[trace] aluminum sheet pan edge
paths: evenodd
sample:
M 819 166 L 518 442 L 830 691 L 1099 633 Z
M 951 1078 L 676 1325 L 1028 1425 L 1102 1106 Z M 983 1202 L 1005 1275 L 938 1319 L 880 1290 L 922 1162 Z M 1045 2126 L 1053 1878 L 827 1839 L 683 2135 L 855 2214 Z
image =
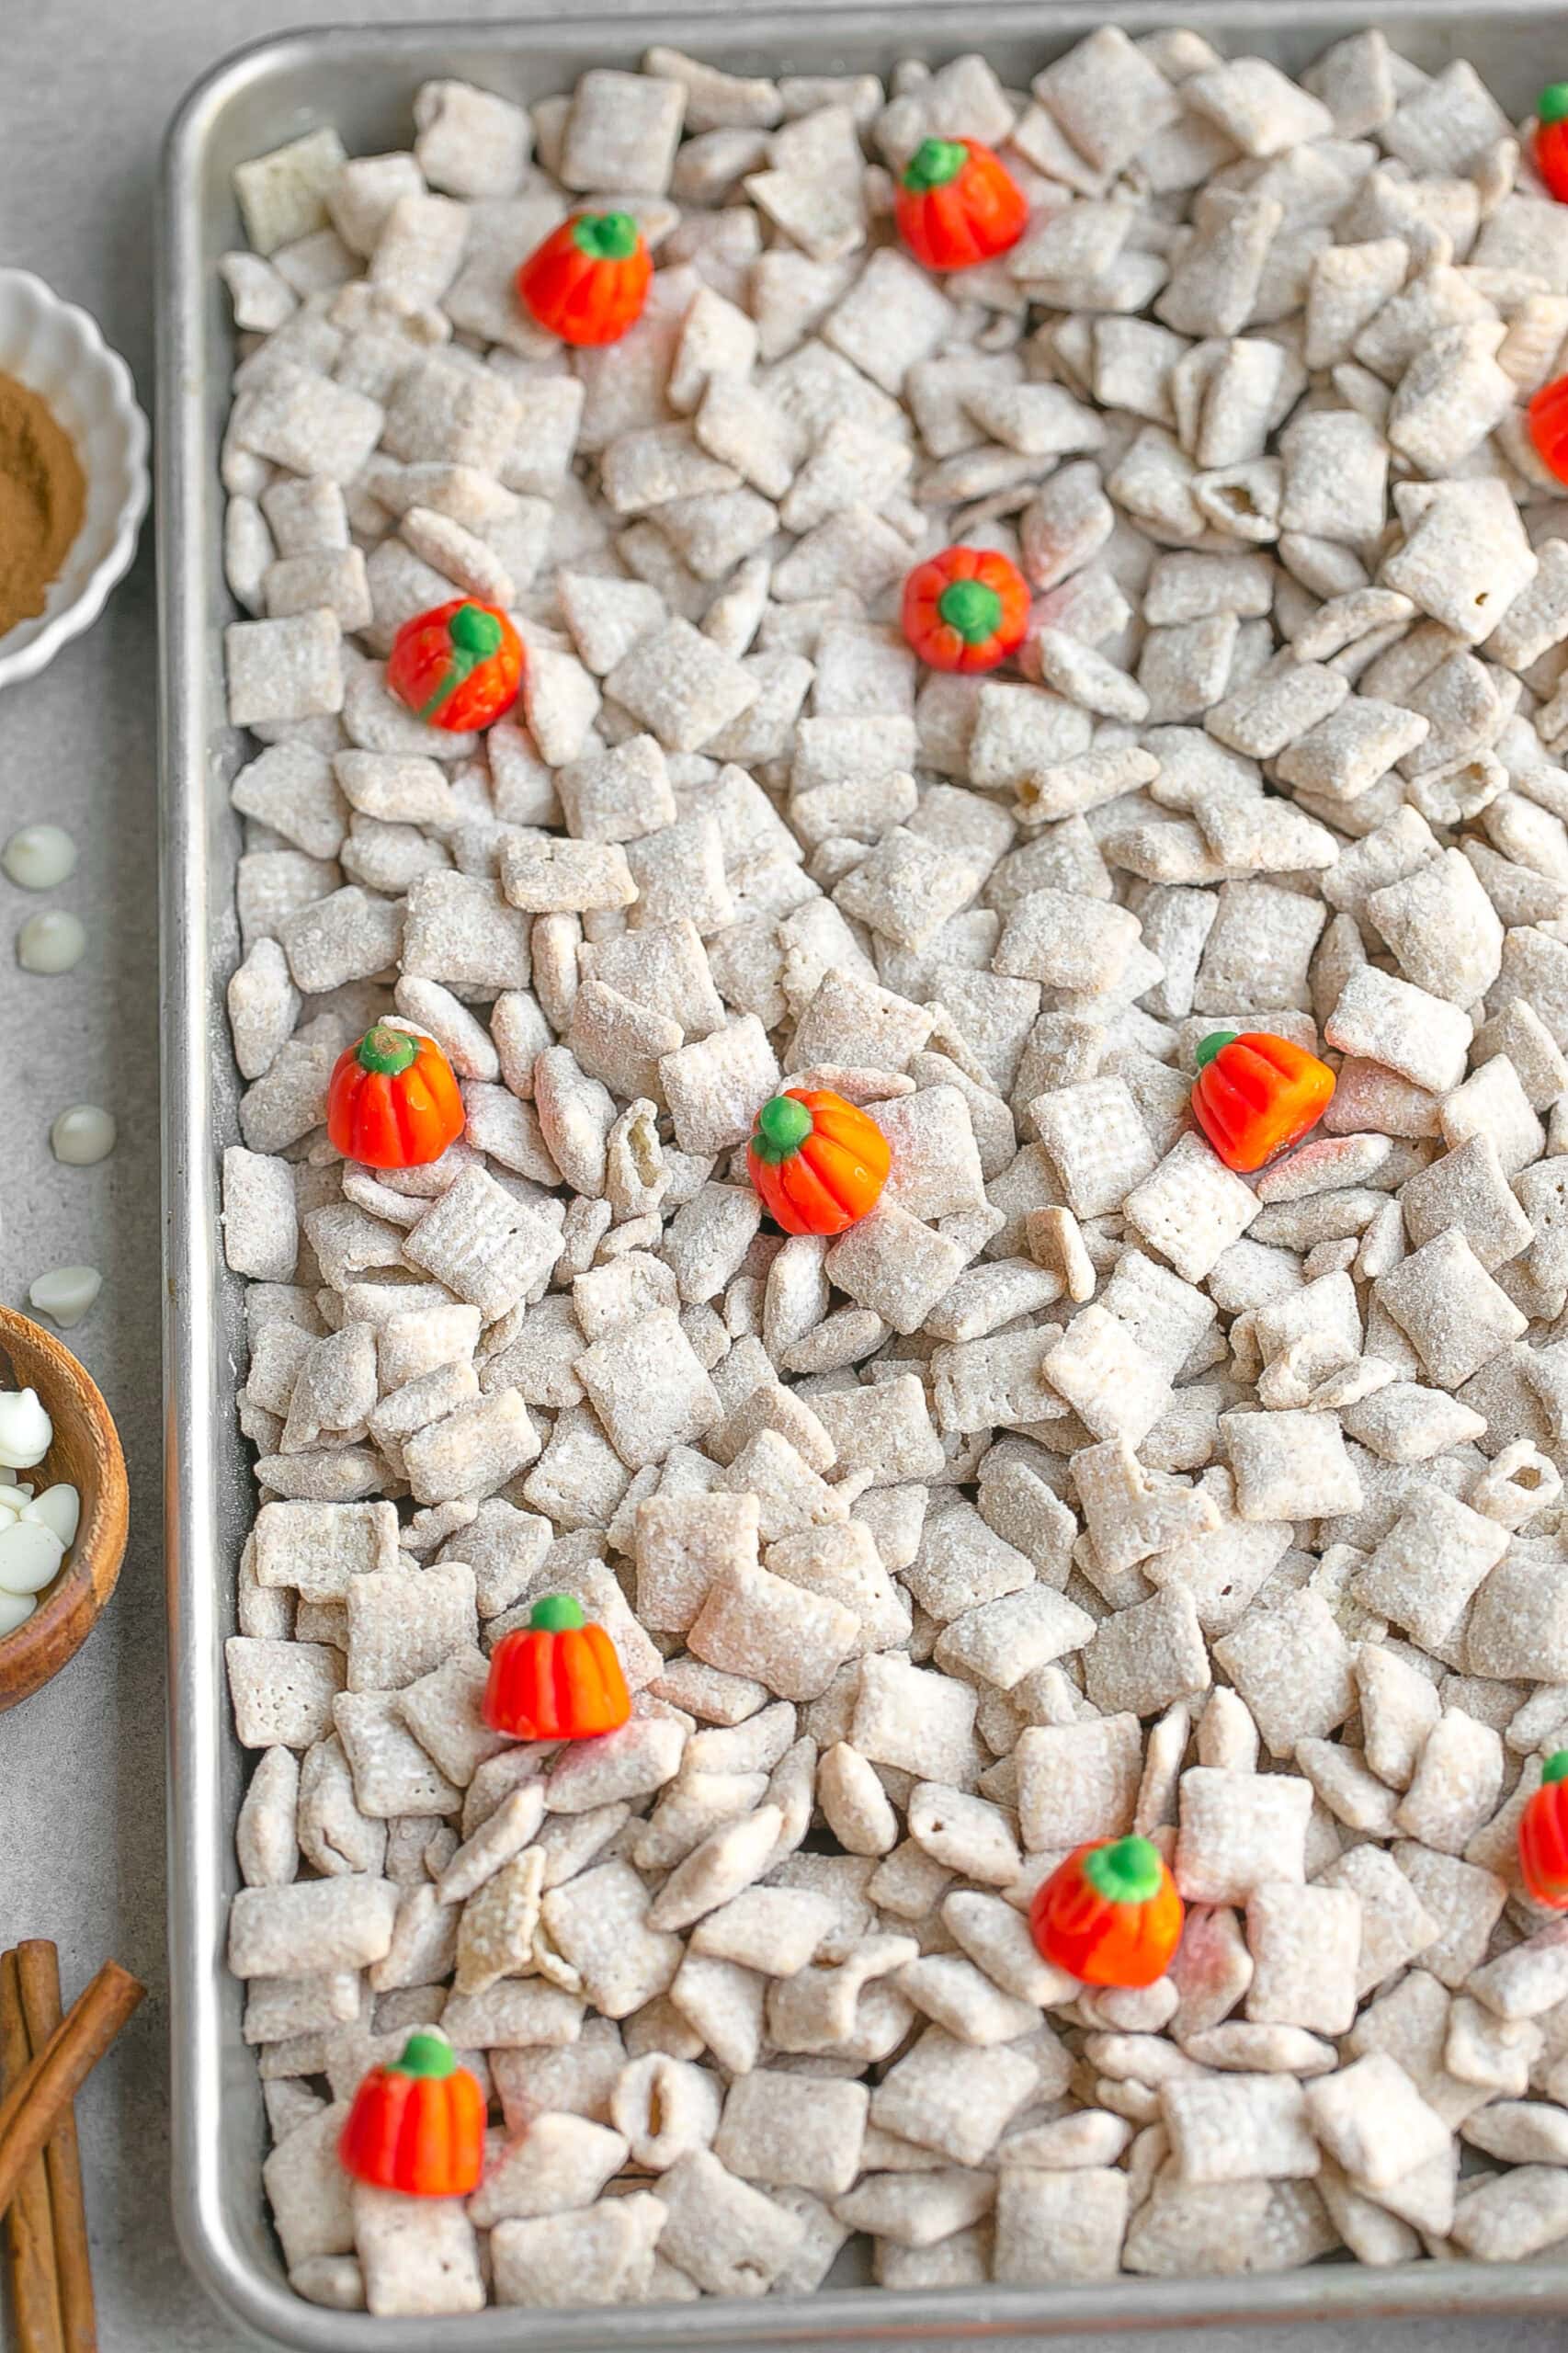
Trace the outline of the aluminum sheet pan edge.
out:
M 935 2292 L 828 2289 L 812 2297 L 564 2313 L 492 2308 L 481 2315 L 402 2322 L 312 2307 L 289 2290 L 260 2196 L 264 2122 L 253 2052 L 240 2040 L 241 1991 L 222 1964 L 227 1903 L 237 1879 L 231 1834 L 244 1768 L 228 1718 L 222 1643 L 233 1629 L 233 1571 L 254 1491 L 233 1411 L 233 1364 L 244 1339 L 239 1291 L 218 1250 L 218 1148 L 234 1137 L 238 1086 L 224 1021 L 223 985 L 239 952 L 232 889 L 240 837 L 225 790 L 241 749 L 223 715 L 220 626 L 233 614 L 222 577 L 217 452 L 227 403 L 233 338 L 213 263 L 240 236 L 228 177 L 233 163 L 322 123 L 336 123 L 353 153 L 410 141 L 412 93 L 432 74 L 462 76 L 525 99 L 564 87 L 590 65 L 633 65 L 649 42 L 672 43 L 740 73 L 883 71 L 901 55 L 941 60 L 979 47 L 1016 86 L 1096 24 L 1116 20 L 1134 33 L 1178 22 L 1297 71 L 1333 40 L 1372 24 L 1428 69 L 1467 55 L 1517 117 L 1568 51 L 1566 0 L 1527 0 L 1493 11 L 1462 0 L 1359 7 L 1338 0 L 1210 0 L 1210 5 L 1113 7 L 977 0 L 961 11 L 919 0 L 911 5 L 708 12 L 301 31 L 251 47 L 220 64 L 191 91 L 173 122 L 165 153 L 159 233 L 157 525 L 161 609 L 163 1029 L 166 1542 L 170 1711 L 169 1897 L 176 2221 L 187 2261 L 235 2322 L 301 2353 L 609 2353 L 609 2349 L 809 2346 L 828 2353 L 877 2345 L 942 2348 L 1042 2341 L 1065 2331 L 1568 2309 L 1568 2266 L 1429 2264 L 1392 2272 L 1332 2263 L 1289 2274 Z

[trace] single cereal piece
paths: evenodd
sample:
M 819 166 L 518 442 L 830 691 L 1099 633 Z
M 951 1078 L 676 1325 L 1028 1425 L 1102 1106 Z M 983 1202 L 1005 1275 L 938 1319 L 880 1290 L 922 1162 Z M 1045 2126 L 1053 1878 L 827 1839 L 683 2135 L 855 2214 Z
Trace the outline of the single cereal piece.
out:
M 1407 1631 L 1426 1651 L 1438 1652 L 1450 1637 L 1473 1594 L 1507 1549 L 1508 1530 L 1438 1490 L 1428 1489 L 1399 1516 L 1354 1581 L 1356 1594 L 1367 1606 Z
M 1125 1713 L 1080 1722 L 1028 1726 L 1020 1733 L 1014 1752 L 1017 1779 L 1019 1824 L 1025 1846 L 1033 1853 L 1055 1853 L 1090 1839 L 1119 1836 L 1131 1830 L 1142 1772 L 1142 1747 L 1137 1716 Z
M 1302 2087 L 1290 2077 L 1245 2074 L 1220 2075 L 1207 2080 L 1167 2080 L 1159 2086 L 1160 2113 L 1171 2138 L 1174 2163 L 1180 2179 L 1197 2187 L 1259 2178 L 1310 2178 L 1318 2172 L 1321 2160 Z
M 272 2217 L 290 2268 L 320 2258 L 347 2255 L 355 2245 L 351 2184 L 337 2160 L 337 2144 L 349 2112 L 347 2100 L 320 2109 L 280 2139 L 263 2165 L 262 2177 Z
M 495 2224 L 490 2235 L 496 2300 L 500 2304 L 559 2310 L 599 2304 L 637 2302 L 675 2291 L 656 2286 L 658 2258 L 653 2252 L 665 2227 L 665 2211 L 658 2200 L 643 2191 L 605 2199 L 565 2213 L 527 2220 L 502 2220 Z M 672 2279 L 682 2277 L 669 2267 Z
M 289 1977 L 337 1969 L 357 1969 L 380 1960 L 390 1948 L 397 1905 L 397 1890 L 390 1881 L 358 1876 L 278 1886 L 242 1889 L 233 1899 L 230 1913 L 228 1952 L 230 1969 L 242 1978 Z
M 959 1245 L 893 1202 L 885 1199 L 834 1242 L 824 1263 L 828 1279 L 862 1307 L 872 1310 L 899 1333 L 914 1332 L 962 1271 L 965 1255 Z
M 1164 1412 L 1170 1390 L 1162 1368 L 1119 1319 L 1098 1305 L 1083 1307 L 1062 1337 L 1041 1357 L 1040 1370 L 1046 1381 L 1069 1404 L 1096 1439 L 1118 1438 L 1135 1448 Z
M 1448 2154 L 1449 2129 L 1422 2098 L 1404 2069 L 1386 2052 L 1372 2052 L 1335 2074 L 1307 2085 L 1304 2095 L 1314 2133 L 1345 2170 L 1374 2189 L 1385 2188 L 1430 2158 Z
M 1528 1328 L 1528 1319 L 1486 1272 L 1463 1233 L 1454 1227 L 1434 1237 L 1378 1279 L 1373 1297 L 1408 1338 L 1430 1378 L 1445 1389 L 1457 1389 Z
M 1244 1520 L 1274 1521 L 1360 1509 L 1363 1491 L 1354 1465 L 1347 1454 L 1335 1415 L 1287 1411 L 1261 1414 L 1234 1413 L 1221 1416 L 1219 1427 L 1234 1478 L 1237 1512 Z
M 1191 1767 L 1182 1775 L 1179 1788 L 1180 1824 L 1173 1867 L 1180 1893 L 1188 1903 L 1244 1903 L 1256 1887 L 1271 1881 L 1303 1882 L 1304 1844 L 1312 1795 L 1310 1782 L 1289 1776 L 1240 1773 L 1210 1767 Z
M 1149 1176 L 1126 1195 L 1122 1211 L 1147 1243 L 1161 1253 L 1187 1282 L 1198 1283 L 1210 1274 L 1220 1256 L 1255 1221 L 1261 1206 L 1251 1188 L 1221 1163 L 1205 1139 L 1194 1134 L 1181 1137 Z
M 736 2177 L 709 2149 L 688 2151 L 658 2178 L 656 2196 L 666 2213 L 662 2242 L 665 2256 L 709 2294 L 762 2296 L 798 2250 L 805 2227 L 795 2212 Z
M 631 1469 L 661 1461 L 672 1446 L 692 1443 L 722 1416 L 722 1404 L 673 1312 L 663 1307 L 644 1315 L 640 1322 L 597 1340 L 573 1365 L 619 1455 Z
M 333 1701 L 343 1687 L 343 1663 L 335 1651 L 326 1644 L 233 1636 L 225 1643 L 225 1659 L 237 1737 L 244 1746 L 268 1748 L 275 1745 L 303 1750 L 331 1729 Z
M 757 679 L 678 616 L 640 640 L 605 678 L 605 689 L 671 752 L 695 752 L 729 727 L 756 701 L 760 689 Z
M 713 2145 L 714 2154 L 735 2174 L 770 2188 L 799 2187 L 830 2198 L 850 2189 L 858 2176 L 869 2098 L 866 2086 L 852 2083 L 824 2083 L 761 2068 L 737 2079 L 730 2088 Z
M 1153 1172 L 1158 1157 L 1125 1079 L 1108 1075 L 1040 1096 L 1028 1107 L 1031 1118 L 1062 1180 L 1069 1208 L 1080 1218 L 1093 1218 L 1119 1210 L 1128 1194 Z
M 983 2050 L 960 2041 L 937 2026 L 929 2026 L 911 2050 L 898 2060 L 871 2096 L 871 2125 L 937 2152 L 957 2165 L 979 2165 L 992 2150 L 1010 2118 L 1035 2092 L 1040 2077 L 1033 2061 L 1018 2047 L 1003 2044 Z
M 411 2200 L 398 2192 L 355 2182 L 352 2190 L 355 2245 L 363 2269 L 367 2310 L 378 2316 L 425 2316 L 447 2313 L 460 2313 L 483 2310 L 485 2298 L 477 2236 L 460 2199 Z
M 235 726 L 298 722 L 339 711 L 344 697 L 340 626 L 334 612 L 315 609 L 289 619 L 233 623 L 225 631 L 230 721 Z
M 1324 1596 L 1311 1590 L 1285 1597 L 1276 1613 L 1248 1612 L 1232 1632 L 1214 1644 L 1214 1656 L 1245 1700 L 1267 1745 L 1275 1756 L 1290 1756 L 1300 1740 L 1324 1737 L 1347 1719 L 1356 1702 L 1349 1648 Z
M 235 1846 L 246 1885 L 288 1885 L 296 1876 L 300 1856 L 296 1823 L 300 1779 L 299 1762 L 286 1746 L 277 1745 L 266 1750 L 250 1781 L 236 1824 Z
M 687 1636 L 695 1655 L 723 1670 L 755 1677 L 778 1697 L 801 1700 L 818 1697 L 853 1648 L 859 1623 L 855 1614 L 829 1597 L 813 1594 L 760 1567 L 728 1568 L 710 1587 Z
M 1357 2006 L 1356 1974 L 1361 1928 L 1360 1900 L 1349 1890 L 1264 1884 L 1248 1898 L 1245 1911 L 1247 1941 L 1255 1972 L 1246 1997 L 1246 2018 L 1257 2023 L 1289 2025 L 1330 2037 L 1346 2032 L 1354 2018 Z
M 347 157 L 336 130 L 324 127 L 235 167 L 233 174 L 234 191 L 252 248 L 263 256 L 326 225 L 326 193 Z
M 978 1702 L 975 1691 L 954 1678 L 917 1668 L 898 1653 L 867 1656 L 861 1663 L 848 1741 L 867 1759 L 960 1786 L 969 1778 L 971 1768 L 971 1730 Z
M 225 1149 L 222 1166 L 222 1222 L 226 1262 L 232 1270 L 259 1281 L 287 1282 L 292 1278 L 299 1244 L 298 1215 L 292 1172 L 286 1162 L 232 1145 Z
M 995 2279 L 1011 2285 L 1033 2285 L 1109 2278 L 1117 2274 L 1131 2201 L 1129 2177 L 1114 2168 L 1094 2164 L 1092 2159 L 1065 2170 L 1010 2163 L 999 2177 L 996 2193 Z

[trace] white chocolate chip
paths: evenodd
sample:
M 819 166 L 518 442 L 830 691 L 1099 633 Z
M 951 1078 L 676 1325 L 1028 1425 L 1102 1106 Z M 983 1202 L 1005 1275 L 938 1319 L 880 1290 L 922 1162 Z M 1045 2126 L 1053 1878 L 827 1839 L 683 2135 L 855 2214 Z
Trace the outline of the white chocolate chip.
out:
M 58 1114 L 50 1130 L 51 1148 L 58 1161 L 69 1166 L 89 1166 L 106 1158 L 113 1149 L 116 1140 L 116 1122 L 109 1114 L 92 1105 L 76 1105 Z
M 89 1312 L 102 1287 L 102 1275 L 90 1265 L 55 1268 L 35 1279 L 29 1289 L 29 1302 L 38 1312 L 47 1315 L 62 1329 L 70 1329 L 82 1321 Z
M 0 852 L 0 869 L 12 881 L 28 890 L 41 891 L 56 888 L 74 871 L 77 860 L 75 843 L 62 827 L 41 821 L 23 826 L 11 835 Z
M 86 933 L 78 917 L 64 909 L 51 908 L 39 911 L 21 925 L 17 935 L 17 961 L 25 971 L 40 975 L 59 975 L 74 968 L 86 950 Z
M 0 1465 L 13 1469 L 28 1469 L 40 1462 L 53 1442 L 53 1423 L 34 1390 L 28 1388 L 17 1392 L 0 1392 Z

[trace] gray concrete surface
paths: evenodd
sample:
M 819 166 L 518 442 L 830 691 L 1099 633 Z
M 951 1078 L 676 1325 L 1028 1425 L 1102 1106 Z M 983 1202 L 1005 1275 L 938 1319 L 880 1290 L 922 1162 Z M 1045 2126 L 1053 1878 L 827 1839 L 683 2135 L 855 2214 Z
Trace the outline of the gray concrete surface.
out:
M 225 2353 L 248 2340 L 211 2309 L 183 2267 L 169 2222 L 164 1897 L 163 1593 L 161 1577 L 154 572 L 149 529 L 134 571 L 91 634 L 64 652 L 42 677 L 0 694 L 0 832 L 43 815 L 69 825 L 82 849 L 78 873 L 56 896 L 87 922 L 92 945 L 82 967 L 63 980 L 22 975 L 12 958 L 15 929 L 36 902 L 0 879 L 0 1065 L 10 1082 L 0 1132 L 0 1298 L 24 1306 L 28 1282 L 48 1266 L 92 1259 L 105 1271 L 105 1291 L 74 1342 L 118 1415 L 134 1491 L 131 1546 L 117 1597 L 87 1649 L 47 1690 L 0 1721 L 0 1943 L 31 1933 L 58 1940 L 69 1993 L 110 1952 L 149 1982 L 153 1996 L 80 2102 L 105 2353 Z M 152 405 L 152 244 L 154 182 L 163 128 L 184 89 L 223 52 L 312 17 L 305 0 L 14 0 L 0 60 L 0 263 L 28 267 L 97 315 Z M 1539 2317 L 1312 2330 L 1205 2332 L 1208 2353 L 1554 2353 L 1568 2347 L 1568 2325 Z M 105 1105 L 120 1123 L 118 1152 L 97 1170 L 60 1169 L 49 1156 L 46 1131 L 59 1108 L 83 1099 Z M 383 0 L 343 13 L 388 22 L 434 16 L 428 0 Z M 1176 2347 L 1163 2336 L 1060 2340 L 1072 2353 Z M 500 18 L 517 8 L 468 0 L 460 13 Z

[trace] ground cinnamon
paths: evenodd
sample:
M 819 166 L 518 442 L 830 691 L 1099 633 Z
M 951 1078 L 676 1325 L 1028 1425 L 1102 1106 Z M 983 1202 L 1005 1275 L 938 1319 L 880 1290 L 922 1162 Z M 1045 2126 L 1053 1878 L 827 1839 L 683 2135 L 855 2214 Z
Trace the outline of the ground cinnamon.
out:
M 0 371 L 0 635 L 42 611 L 49 586 L 58 574 L 83 519 L 85 499 L 85 480 L 72 440 L 40 394 L 13 377 Z

